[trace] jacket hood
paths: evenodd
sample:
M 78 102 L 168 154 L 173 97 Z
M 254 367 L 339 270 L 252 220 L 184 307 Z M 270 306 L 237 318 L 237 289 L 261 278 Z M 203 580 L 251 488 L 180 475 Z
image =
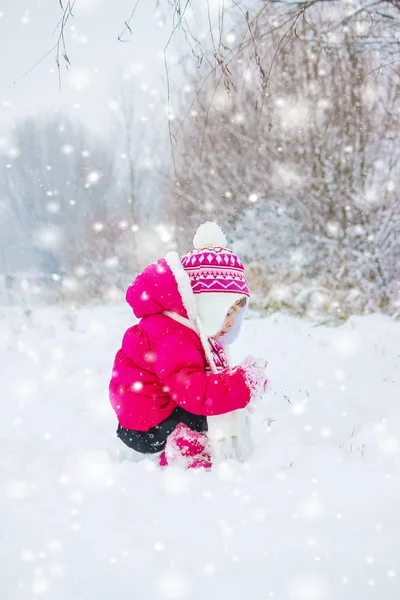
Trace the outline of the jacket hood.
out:
M 166 311 L 174 312 L 195 322 L 197 314 L 194 298 L 189 279 L 182 268 L 178 254 L 170 251 L 166 256 L 148 266 L 140 273 L 129 287 L 126 294 L 126 300 L 132 308 L 136 318 L 162 313 Z
M 166 256 L 146 267 L 136 278 L 127 290 L 126 299 L 137 318 L 158 314 L 168 311 L 176 313 L 182 317 L 189 319 L 195 326 L 203 342 L 208 336 L 216 335 L 223 325 L 227 312 L 239 296 L 235 294 L 206 294 L 200 307 L 193 292 L 188 274 L 182 266 L 179 255 L 175 252 L 169 252 Z M 233 329 L 220 340 L 225 344 L 230 344 L 234 342 L 239 334 L 244 317 L 245 310 L 242 309 L 238 315 Z

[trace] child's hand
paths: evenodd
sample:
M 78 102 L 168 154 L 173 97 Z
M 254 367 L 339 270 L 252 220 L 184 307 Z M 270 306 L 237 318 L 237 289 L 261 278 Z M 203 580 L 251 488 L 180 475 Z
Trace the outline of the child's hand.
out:
M 265 376 L 264 371 L 268 363 L 265 359 L 258 359 L 252 356 L 247 356 L 241 364 L 241 366 L 245 372 L 246 380 L 247 384 L 250 389 L 252 399 L 261 395 L 265 392 L 267 384 L 267 380 Z

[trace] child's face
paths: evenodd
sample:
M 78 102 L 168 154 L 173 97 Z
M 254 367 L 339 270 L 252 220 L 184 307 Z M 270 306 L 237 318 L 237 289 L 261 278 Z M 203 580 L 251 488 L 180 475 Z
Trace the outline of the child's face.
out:
M 223 326 L 222 329 L 217 335 L 218 338 L 228 333 L 230 329 L 234 326 L 235 322 L 235 318 L 236 316 L 240 311 L 242 307 L 240 306 L 239 302 L 235 303 L 228 312 Z

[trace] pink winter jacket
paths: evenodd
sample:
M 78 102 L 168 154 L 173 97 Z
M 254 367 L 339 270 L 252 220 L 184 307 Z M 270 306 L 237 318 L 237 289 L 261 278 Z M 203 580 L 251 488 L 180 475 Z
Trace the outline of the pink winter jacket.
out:
M 128 289 L 126 299 L 141 322 L 127 330 L 123 338 L 122 345 L 115 358 L 109 389 L 111 403 L 121 426 L 128 429 L 146 431 L 157 425 L 171 414 L 177 405 L 196 415 L 213 416 L 243 408 L 250 402 L 250 390 L 246 383 L 245 372 L 241 367 L 229 368 L 217 374 L 206 373 L 207 361 L 200 339 L 196 332 L 162 313 L 168 310 L 186 318 L 188 314 L 178 289 L 177 280 L 164 258 L 145 268 Z

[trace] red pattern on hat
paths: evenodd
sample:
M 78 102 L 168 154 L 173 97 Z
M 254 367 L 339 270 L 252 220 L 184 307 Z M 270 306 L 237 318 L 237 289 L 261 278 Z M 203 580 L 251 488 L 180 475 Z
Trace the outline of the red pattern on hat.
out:
M 240 260 L 230 249 L 219 247 L 208 247 L 200 249 L 196 249 L 182 257 L 181 262 L 190 279 L 192 288 L 194 294 L 211 293 L 236 293 L 249 297 L 250 295 L 244 271 L 244 267 Z

